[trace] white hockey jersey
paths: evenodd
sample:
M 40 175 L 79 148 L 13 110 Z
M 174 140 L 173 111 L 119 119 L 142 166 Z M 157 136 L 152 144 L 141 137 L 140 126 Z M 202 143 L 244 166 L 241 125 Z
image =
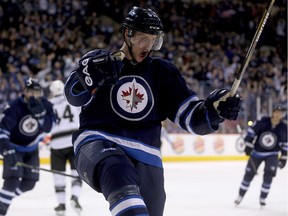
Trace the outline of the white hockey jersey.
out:
M 60 95 L 55 97 L 49 99 L 49 100 L 53 105 L 54 112 L 55 112 L 58 118 L 58 122 L 57 123 L 53 128 L 51 132 L 52 138 L 51 144 L 50 144 L 52 149 L 61 149 L 69 147 L 72 147 L 72 133 L 77 130 L 79 129 L 79 116 L 81 109 L 82 108 L 72 106 L 68 103 L 64 95 Z

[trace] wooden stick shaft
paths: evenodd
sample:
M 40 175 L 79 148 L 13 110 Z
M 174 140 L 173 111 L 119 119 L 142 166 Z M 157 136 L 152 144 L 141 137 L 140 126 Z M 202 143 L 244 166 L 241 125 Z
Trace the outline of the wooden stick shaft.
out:
M 235 95 L 237 91 L 246 69 L 254 51 L 258 41 L 260 37 L 264 27 L 274 4 L 275 0 L 271 0 L 269 7 L 266 9 L 264 14 L 263 15 L 259 25 L 254 36 L 249 48 L 247 52 L 244 60 L 235 78 L 230 91 L 230 96 L 234 96 Z

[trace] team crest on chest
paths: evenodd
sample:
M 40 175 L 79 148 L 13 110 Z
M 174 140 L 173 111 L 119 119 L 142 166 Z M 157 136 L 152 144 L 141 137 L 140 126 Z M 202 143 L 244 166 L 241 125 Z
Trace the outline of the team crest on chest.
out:
M 270 131 L 262 133 L 259 139 L 260 144 L 262 148 L 267 149 L 272 149 L 276 146 L 277 142 L 277 136 L 272 132 L 268 132 Z
M 123 118 L 128 120 L 137 121 L 142 119 L 146 117 L 150 112 L 154 105 L 154 100 L 152 92 L 150 87 L 146 81 L 142 77 L 136 76 L 125 76 L 121 78 L 119 83 L 111 88 L 111 92 L 110 96 L 111 104 L 112 108 L 116 114 Z
M 29 115 L 25 116 L 24 116 L 19 123 L 19 128 L 20 132 L 27 136 L 31 136 L 35 135 L 38 131 L 38 121 L 34 118 Z

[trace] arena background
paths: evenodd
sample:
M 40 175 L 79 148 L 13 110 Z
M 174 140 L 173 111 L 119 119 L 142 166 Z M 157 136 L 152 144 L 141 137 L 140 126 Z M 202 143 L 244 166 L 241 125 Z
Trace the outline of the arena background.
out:
M 200 98 L 204 98 L 215 88 L 231 87 L 234 77 L 241 64 L 265 9 L 270 1 L 259 0 L 247 1 L 238 0 L 228 1 L 224 0 L 138 1 L 113 0 L 109 1 L 100 0 L 96 1 L 81 0 L 39 0 L 35 1 L 13 0 L 1 0 L 0 6 L 0 114 L 7 104 L 22 93 L 25 79 L 29 76 L 38 77 L 48 97 L 48 87 L 52 80 L 59 79 L 65 81 L 70 73 L 76 66 L 80 56 L 91 49 L 102 48 L 119 49 L 122 42 L 119 28 L 125 14 L 134 5 L 152 8 L 158 13 L 163 22 L 165 30 L 165 37 L 164 44 L 161 50 L 152 54 L 169 59 L 175 63 L 181 70 L 190 88 L 198 93 Z M 247 129 L 248 123 L 265 115 L 270 115 L 274 104 L 287 104 L 287 0 L 277 0 L 270 15 L 239 89 L 239 92 L 243 98 L 243 105 L 237 121 L 226 121 L 216 134 L 202 137 L 188 135 L 169 121 L 165 122 L 165 127 L 169 133 L 172 141 L 181 146 L 174 150 L 164 139 L 162 150 L 164 161 L 195 160 L 222 160 L 227 159 L 237 160 L 246 158 L 242 152 L 241 135 L 240 131 Z M 45 146 L 40 146 L 42 162 L 49 162 L 49 149 Z
M 0 115 L 10 101 L 23 93 L 24 81 L 29 75 L 40 79 L 47 95 L 47 89 L 52 80 L 59 79 L 66 80 L 71 70 L 76 67 L 80 56 L 91 49 L 100 48 L 110 48 L 116 50 L 120 48 L 121 35 L 119 31 L 120 24 L 124 16 L 133 5 L 153 8 L 157 12 L 163 21 L 165 29 L 165 40 L 161 51 L 154 54 L 171 60 L 181 69 L 188 85 L 204 99 L 212 89 L 225 87 L 230 88 L 233 81 L 235 72 L 239 69 L 263 13 L 269 2 L 265 0 L 138 0 L 109 0 L 0 0 Z M 193 215 L 202 216 L 220 215 L 225 216 L 288 216 L 288 201 L 287 168 L 278 172 L 264 210 L 259 208 L 258 198 L 262 179 L 263 167 L 260 167 L 259 172 L 241 206 L 235 208 L 234 203 L 246 164 L 243 148 L 242 134 L 247 128 L 249 122 L 271 113 L 273 103 L 287 105 L 287 0 L 276 0 L 271 14 L 267 22 L 239 89 L 244 102 L 238 120 L 234 122 L 227 121 L 216 134 L 201 137 L 187 134 L 168 121 L 164 123 L 173 146 L 164 137 L 162 151 L 165 170 L 167 201 L 165 209 L 165 216 L 189 216 Z M 54 215 L 54 208 L 57 204 L 54 192 L 53 179 L 50 172 L 41 171 L 40 180 L 35 189 L 14 200 L 7 216 L 23 216 Z M 83 193 L 80 198 L 84 211 L 82 215 L 109 215 L 108 204 L 103 197 L 84 184 Z M 40 144 L 41 167 L 49 169 L 49 146 Z M 68 206 L 67 215 L 72 216 L 77 214 Z M 0 166 L 0 174 L 4 167 Z

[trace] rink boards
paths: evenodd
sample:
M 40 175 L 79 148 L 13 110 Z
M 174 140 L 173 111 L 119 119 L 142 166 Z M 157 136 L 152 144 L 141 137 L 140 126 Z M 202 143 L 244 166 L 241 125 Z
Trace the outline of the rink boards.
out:
M 229 160 L 244 160 L 247 158 L 243 152 L 244 148 L 244 144 L 243 140 L 241 136 L 237 134 L 217 134 L 201 136 L 188 134 L 169 134 L 170 144 L 164 137 L 162 140 L 162 146 L 161 150 L 164 162 L 202 161 Z M 45 146 L 40 146 L 40 153 L 41 163 L 45 164 L 50 162 L 49 155 L 50 157 L 50 152 L 49 147 Z

